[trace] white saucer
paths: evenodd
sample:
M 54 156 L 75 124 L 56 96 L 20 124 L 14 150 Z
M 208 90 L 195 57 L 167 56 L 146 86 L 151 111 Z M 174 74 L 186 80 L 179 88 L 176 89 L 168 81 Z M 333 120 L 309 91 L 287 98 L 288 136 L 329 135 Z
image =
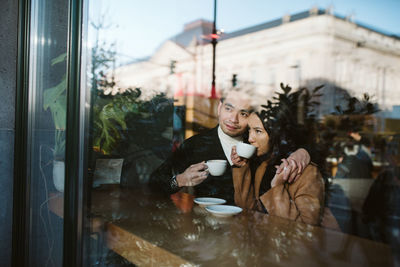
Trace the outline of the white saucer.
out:
M 222 204 L 226 203 L 226 200 L 218 198 L 206 197 L 202 197 L 198 198 L 195 198 L 194 201 L 197 204 L 203 207 L 209 206 L 212 205 Z
M 236 206 L 224 205 L 213 205 L 205 208 L 206 210 L 216 216 L 221 217 L 226 217 L 238 214 L 238 213 L 242 212 L 242 208 Z

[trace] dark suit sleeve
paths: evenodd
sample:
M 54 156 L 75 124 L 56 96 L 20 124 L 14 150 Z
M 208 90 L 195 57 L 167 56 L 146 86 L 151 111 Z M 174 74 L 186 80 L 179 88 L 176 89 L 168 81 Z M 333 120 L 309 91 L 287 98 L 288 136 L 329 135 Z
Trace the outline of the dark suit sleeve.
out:
M 317 164 L 318 165 L 316 162 L 317 162 L 319 157 L 319 153 L 316 148 L 309 144 L 305 144 L 301 146 L 298 148 L 302 148 L 306 150 L 310 156 L 310 162 L 313 162 Z
M 165 161 L 151 174 L 149 184 L 151 189 L 159 192 L 163 192 L 167 194 L 171 194 L 175 193 L 181 189 L 181 188 L 172 185 L 172 180 L 173 176 L 183 172 L 190 166 L 189 158 L 191 143 L 192 143 L 190 139 L 182 143 L 180 147 L 176 151 L 172 153 L 170 157 Z
M 199 163 L 200 162 L 211 159 L 226 159 L 218 137 L 218 126 L 209 131 L 193 136 L 183 142 L 175 152 L 161 165 L 152 173 L 149 184 L 151 188 L 168 194 L 172 194 L 180 190 L 180 188 L 172 186 L 172 176 L 183 173 L 190 165 Z M 213 185 L 212 181 L 208 181 L 207 185 L 204 183 L 195 187 L 201 192 L 206 191 L 210 195 L 209 188 L 205 189 L 208 186 Z M 213 179 L 219 181 L 222 179 Z M 231 175 L 229 173 L 230 178 L 231 180 Z M 214 185 L 213 189 L 215 189 Z
M 305 144 L 299 147 L 304 149 L 309 153 L 310 157 L 310 162 L 311 162 L 318 167 L 319 171 L 321 172 L 323 176 L 330 175 L 325 173 L 326 162 L 325 161 L 326 156 L 324 156 L 324 151 L 321 151 L 320 147 L 319 146 L 315 146 L 315 144 Z

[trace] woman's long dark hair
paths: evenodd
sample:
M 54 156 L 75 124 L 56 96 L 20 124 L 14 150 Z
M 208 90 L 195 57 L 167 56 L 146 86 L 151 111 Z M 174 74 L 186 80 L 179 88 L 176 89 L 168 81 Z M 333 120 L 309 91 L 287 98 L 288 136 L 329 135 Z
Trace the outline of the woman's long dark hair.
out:
M 312 147 L 316 142 L 316 126 L 315 107 L 319 104 L 311 99 L 313 98 L 321 87 L 317 87 L 311 94 L 304 88 L 291 93 L 291 87 L 280 85 L 284 93 L 278 93 L 273 99 L 273 101 L 268 101 L 266 105 L 262 105 L 261 111 L 256 112 L 269 136 L 269 150 L 267 154 L 257 158 L 253 164 L 257 165 L 261 162 L 267 160 L 268 162 L 268 167 L 264 178 L 262 187 L 264 192 L 270 188 L 270 183 L 275 174 L 275 165 L 281 165 L 281 159 L 286 158 L 293 152 L 299 148 L 305 148 L 311 154 Z

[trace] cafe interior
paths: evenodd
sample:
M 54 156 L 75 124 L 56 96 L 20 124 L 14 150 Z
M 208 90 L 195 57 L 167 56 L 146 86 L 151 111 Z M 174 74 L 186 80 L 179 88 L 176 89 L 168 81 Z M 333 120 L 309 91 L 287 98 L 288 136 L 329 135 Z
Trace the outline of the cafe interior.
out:
M 380 26 L 386 14 L 389 22 L 394 9 L 400 5 L 386 0 L 374 11 L 383 13 L 374 20 L 363 21 L 361 2 L 349 1 L 347 9 L 322 1 L 318 7 L 311 1 L 273 3 L 269 1 L 182 1 L 5 0 L 0 4 L 4 20 L 1 27 L 1 36 L 10 36 L 1 53 L 4 78 L 0 83 L 9 93 L 1 92 L 0 101 L 5 108 L 1 120 L 1 142 L 4 152 L 0 162 L 4 178 L 0 185 L 3 198 L 0 228 L 3 239 L 0 260 L 4 266 L 315 266 L 400 266 L 400 33 Z M 267 167 L 262 185 L 267 184 L 264 195 L 257 196 L 255 164 L 267 159 L 256 144 L 250 120 L 255 113 L 264 125 L 263 131 L 280 147 L 293 147 L 284 155 L 290 159 L 299 149 L 307 155 L 298 160 L 280 161 L 276 167 Z M 255 204 L 245 205 L 237 199 L 238 187 L 233 177 L 247 165 L 249 172 L 249 196 Z M 312 193 L 300 191 L 311 166 L 317 171 L 320 185 L 318 210 L 314 210 Z M 283 180 L 279 185 L 264 179 L 288 173 L 288 167 L 297 178 L 293 181 Z M 266 204 L 264 196 L 280 186 L 282 190 L 274 199 L 277 211 Z M 316 212 L 318 219 L 313 224 L 301 216 L 307 212 Z M 290 121 L 279 122 L 279 113 L 290 116 Z M 237 165 L 231 157 L 235 152 L 244 165 Z M 231 102 L 231 92 L 236 92 L 240 97 Z M 204 176 L 185 176 L 191 170 Z M 288 128 L 294 139 L 293 143 L 285 133 Z M 291 216 L 283 215 L 287 203 Z M 248 100 L 252 109 L 241 108 Z M 216 140 L 207 139 L 211 132 Z M 241 134 L 230 134 L 240 128 Z M 269 157 L 278 153 L 271 149 Z

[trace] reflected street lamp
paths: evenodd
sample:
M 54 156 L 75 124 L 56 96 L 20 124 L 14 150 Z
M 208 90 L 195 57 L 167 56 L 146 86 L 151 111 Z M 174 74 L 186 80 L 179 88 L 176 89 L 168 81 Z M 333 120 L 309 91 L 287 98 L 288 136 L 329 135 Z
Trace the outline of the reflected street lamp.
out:
M 211 36 L 211 41 L 213 48 L 212 75 L 212 81 L 211 94 L 211 98 L 217 98 L 216 94 L 215 81 L 215 59 L 217 40 L 218 36 L 216 28 L 216 14 L 217 4 L 217 0 L 214 0 L 214 15 L 213 28 Z

